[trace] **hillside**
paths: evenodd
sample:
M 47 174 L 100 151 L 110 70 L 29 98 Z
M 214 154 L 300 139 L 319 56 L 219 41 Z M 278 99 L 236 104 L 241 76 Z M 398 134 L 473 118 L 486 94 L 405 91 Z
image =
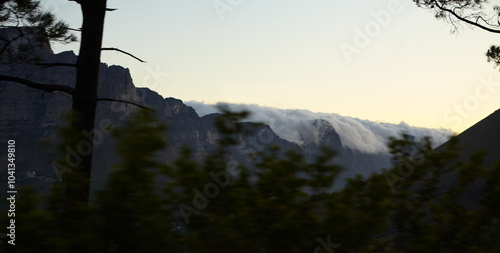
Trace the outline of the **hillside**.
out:
M 46 191 L 50 185 L 59 181 L 61 173 L 53 161 L 65 156 L 70 156 L 76 152 L 58 153 L 58 129 L 66 123 L 64 119 L 70 107 L 70 97 L 60 93 L 48 93 L 32 89 L 18 84 L 1 81 L 0 86 L 0 141 L 4 143 L 12 138 L 17 144 L 18 175 L 20 180 L 20 185 L 33 185 L 41 191 Z M 165 162 L 173 161 L 180 147 L 186 146 L 192 149 L 194 158 L 201 161 L 205 155 L 215 148 L 219 134 L 213 124 L 215 114 L 199 117 L 193 108 L 186 105 L 180 100 L 173 98 L 164 98 L 157 93 L 147 88 L 136 88 L 131 78 L 129 70 L 119 66 L 109 66 L 102 63 L 100 72 L 99 97 L 131 101 L 154 109 L 157 116 L 170 126 L 165 135 L 170 147 L 161 154 L 161 159 Z M 318 154 L 321 144 L 337 150 L 336 163 L 346 168 L 345 177 L 360 173 L 366 175 L 390 166 L 389 156 L 385 154 L 368 154 L 345 147 L 336 131 L 326 120 L 311 120 L 308 127 L 320 130 L 319 142 L 308 141 L 307 145 L 302 146 L 279 137 L 269 126 L 262 124 L 256 130 L 256 136 L 242 136 L 240 144 L 231 150 L 234 159 L 239 162 L 248 162 L 249 155 L 263 149 L 270 144 L 278 146 L 283 150 L 294 149 L 302 149 L 306 157 L 311 158 Z M 138 108 L 134 106 L 116 102 L 102 101 L 98 107 L 96 126 L 96 149 L 92 176 L 94 189 L 102 186 L 112 165 L 119 161 L 113 150 L 113 139 L 104 126 L 117 127 Z M 66 67 L 41 68 L 33 65 L 0 65 L 0 72 L 25 78 L 33 81 L 73 86 L 74 80 L 74 69 Z M 72 51 L 56 54 L 48 53 L 43 56 L 47 62 L 73 63 L 77 58 Z M 0 155 L 4 157 L 6 153 Z

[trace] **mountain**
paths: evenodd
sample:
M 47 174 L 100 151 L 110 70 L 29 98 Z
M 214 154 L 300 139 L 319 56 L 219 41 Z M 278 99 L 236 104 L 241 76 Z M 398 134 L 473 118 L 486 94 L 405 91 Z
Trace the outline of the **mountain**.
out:
M 500 110 L 496 110 L 496 111 L 458 135 L 457 136 L 460 148 L 459 152 L 460 160 L 464 161 L 468 160 L 471 155 L 481 150 L 486 150 L 487 152 L 484 157 L 484 164 L 488 166 L 493 166 L 494 162 L 500 160 L 500 119 Z M 443 149 L 450 143 L 445 143 L 437 149 Z
M 58 129 L 67 123 L 64 118 L 71 106 L 71 98 L 65 93 L 49 93 L 29 88 L 15 83 L 0 81 L 0 143 L 5 143 L 9 140 L 16 140 L 16 154 L 18 186 L 31 185 L 41 192 L 47 191 L 49 186 L 59 181 L 63 172 L 54 162 L 58 158 L 74 159 L 78 151 L 68 149 L 64 152 L 58 151 L 57 146 L 59 142 Z M 178 99 L 166 98 L 147 88 L 136 88 L 128 70 L 120 66 L 109 66 L 103 63 L 100 68 L 98 97 L 125 100 L 153 108 L 160 119 L 166 122 L 169 127 L 164 135 L 170 146 L 160 154 L 162 161 L 167 162 L 174 160 L 181 147 L 188 146 L 193 152 L 193 157 L 200 161 L 212 150 L 216 148 L 220 135 L 213 123 L 218 114 L 208 114 L 200 117 L 195 110 Z M 306 159 L 312 159 L 320 153 L 320 146 L 327 146 L 338 152 L 334 162 L 346 168 L 341 180 L 356 174 L 366 175 L 391 166 L 390 157 L 386 152 L 367 152 L 345 145 L 343 138 L 329 120 L 315 119 L 301 122 L 303 129 L 294 130 L 302 140 L 300 144 L 280 137 L 270 125 L 247 122 L 245 126 L 254 128 L 254 135 L 239 135 L 240 143 L 229 151 L 233 160 L 237 162 L 250 162 L 249 156 L 271 144 L 279 147 L 283 150 L 295 149 L 302 150 Z M 98 104 L 96 121 L 94 164 L 92 174 L 92 188 L 97 189 L 103 186 L 112 165 L 118 163 L 120 158 L 114 152 L 114 141 L 107 127 L 117 127 L 139 108 L 133 105 L 116 102 L 103 101 Z M 75 78 L 75 70 L 70 67 L 54 67 L 44 68 L 30 64 L 2 64 L 0 68 L 0 74 L 9 75 L 28 79 L 35 82 L 74 86 Z M 34 53 L 39 53 L 39 58 L 45 62 L 74 63 L 77 57 L 72 51 L 53 54 L 48 43 L 42 43 L 35 46 Z M 1 151 L 0 158 L 6 162 L 6 151 Z M 4 172 L 6 166 L 1 166 L 0 172 Z
M 269 125 L 276 134 L 284 139 L 301 145 L 313 141 L 318 144 L 317 136 L 319 136 L 318 129 L 311 126 L 311 122 L 320 119 L 330 123 L 340 137 L 343 146 L 365 153 L 388 153 L 387 142 L 389 138 L 399 136 L 402 132 L 411 135 L 420 140 L 425 137 L 431 137 L 434 144 L 433 147 L 436 147 L 447 141 L 453 133 L 445 129 L 434 129 L 411 126 L 403 122 L 397 124 L 371 121 L 332 113 L 319 113 L 301 109 L 281 109 L 250 104 L 245 104 L 221 103 L 221 105 L 228 107 L 233 110 L 246 110 L 251 112 L 250 117 L 247 119 L 252 122 L 262 122 Z M 187 101 L 186 104 L 194 108 L 200 116 L 216 112 L 218 111 L 214 105 L 196 101 Z
M 452 170 L 440 176 L 435 195 L 439 196 L 445 193 L 450 189 L 456 189 L 459 179 L 457 168 L 463 165 L 469 166 L 466 170 L 474 170 L 478 166 L 484 166 L 488 169 L 492 169 L 495 163 L 500 161 L 500 134 L 500 109 L 493 113 L 453 138 L 457 143 L 456 158 L 448 162 L 448 166 L 451 166 Z M 474 209 L 481 207 L 481 200 L 484 196 L 479 195 L 482 193 L 486 182 L 483 178 L 469 183 L 463 194 L 459 195 L 460 203 L 466 207 Z M 472 167 L 468 165 L 472 161 L 469 159 L 479 152 L 483 155 L 482 165 L 475 161 Z M 452 144 L 451 140 L 435 148 L 436 151 L 447 151 Z
M 0 82 L 0 141 L 5 144 L 9 139 L 16 140 L 17 174 L 20 181 L 18 186 L 31 185 L 45 192 L 51 184 L 58 182 L 59 173 L 52 161 L 65 155 L 57 152 L 56 144 L 58 140 L 57 129 L 67 123 L 63 119 L 71 104 L 70 97 L 59 93 L 53 94 L 35 90 L 13 83 Z M 101 97 L 113 98 L 133 101 L 155 109 L 158 117 L 166 122 L 169 128 L 165 134 L 170 148 L 161 153 L 161 157 L 165 162 L 172 161 L 181 147 L 186 146 L 192 149 L 194 158 L 200 160 L 216 147 L 219 135 L 213 123 L 217 113 L 199 117 L 193 108 L 187 106 L 180 100 L 173 98 L 163 98 L 157 93 L 146 88 L 135 88 L 128 70 L 118 66 L 108 66 L 104 64 L 101 67 L 99 93 Z M 302 149 L 307 159 L 311 159 L 319 153 L 319 145 L 325 145 L 335 149 L 338 155 L 334 161 L 347 169 L 345 176 L 351 176 L 357 173 L 367 174 L 390 166 L 388 154 L 382 155 L 366 154 L 344 147 L 337 132 L 327 121 L 319 120 L 310 122 L 311 127 L 319 129 L 318 144 L 313 141 L 301 146 L 283 139 L 276 135 L 269 126 L 262 124 L 256 130 L 256 136 L 241 136 L 241 143 L 231 150 L 232 158 L 239 162 L 249 162 L 248 155 L 264 149 L 269 143 L 278 146 L 284 150 L 293 149 Z M 114 140 L 101 125 L 118 126 L 137 109 L 133 106 L 119 103 L 103 102 L 99 104 L 96 123 L 96 139 L 94 167 L 92 174 L 93 188 L 100 188 L 106 180 L 109 169 L 120 160 L 113 152 Z M 53 80 L 60 84 L 71 86 L 75 72 L 70 69 L 58 67 L 47 69 L 38 69 L 30 74 L 31 81 L 42 80 Z M 76 58 L 72 52 L 65 52 L 52 56 L 52 60 L 60 62 Z M 5 160 L 6 152 L 0 155 Z M 36 177 L 32 178 L 31 172 L 35 172 Z

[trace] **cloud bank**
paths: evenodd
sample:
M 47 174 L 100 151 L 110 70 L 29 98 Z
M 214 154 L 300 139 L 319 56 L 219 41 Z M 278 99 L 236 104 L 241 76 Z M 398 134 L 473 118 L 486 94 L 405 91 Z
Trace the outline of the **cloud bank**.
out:
M 247 121 L 254 122 L 261 122 L 269 125 L 274 132 L 283 139 L 302 145 L 308 141 L 301 138 L 301 136 L 318 136 L 317 129 L 311 125 L 311 121 L 318 119 L 323 119 L 329 122 L 340 136 L 343 145 L 360 151 L 366 153 L 381 153 L 389 151 L 386 145 L 389 137 L 398 137 L 402 133 L 407 133 L 414 136 L 418 139 L 428 136 L 432 138 L 434 145 L 437 146 L 447 141 L 454 134 L 450 130 L 442 129 L 433 129 L 410 126 L 403 122 L 398 124 L 374 122 L 332 113 L 316 113 L 306 110 L 279 109 L 251 104 L 224 104 L 233 110 L 246 110 L 252 112 Z M 212 113 L 219 112 L 216 106 L 195 101 L 184 102 L 189 106 L 193 107 L 200 117 Z

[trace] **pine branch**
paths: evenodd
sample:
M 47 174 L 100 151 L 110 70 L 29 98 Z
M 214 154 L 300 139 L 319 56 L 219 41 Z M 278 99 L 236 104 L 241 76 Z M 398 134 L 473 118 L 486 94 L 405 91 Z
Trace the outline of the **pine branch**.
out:
M 441 10 L 449 13 L 455 17 L 459 20 L 471 25 L 478 27 L 489 32 L 496 33 L 500 33 L 500 30 L 498 30 L 488 27 L 482 25 L 477 22 L 475 22 L 461 16 L 454 11 L 454 10 L 446 8 L 442 5 L 440 5 L 436 2 L 435 1 L 435 5 Z
M 66 28 L 71 31 L 81 32 L 81 28 L 76 29 L 78 28 Z
M 143 63 L 146 63 L 146 61 L 144 61 L 137 57 L 125 51 L 121 50 L 117 48 L 102 48 L 101 50 L 113 51 L 117 51 L 121 53 L 125 54 Z
M 41 63 L 35 63 L 35 65 L 40 66 L 44 67 L 42 68 L 57 67 L 75 67 L 76 69 L 76 64 L 70 63 L 45 63 L 39 62 Z
M 0 75 L 0 80 L 1 80 L 18 83 L 26 86 L 32 88 L 45 91 L 54 93 L 57 92 L 64 92 L 73 95 L 74 89 L 68 86 L 60 85 L 54 85 L 38 83 L 27 80 L 22 78 L 14 77 L 10 76 Z

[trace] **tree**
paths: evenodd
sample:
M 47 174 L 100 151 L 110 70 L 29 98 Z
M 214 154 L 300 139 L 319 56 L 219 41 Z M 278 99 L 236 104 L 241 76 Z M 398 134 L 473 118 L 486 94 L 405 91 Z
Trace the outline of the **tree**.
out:
M 500 243 L 497 238 L 500 234 L 499 217 L 498 210 L 500 202 L 494 197 L 500 193 L 499 180 L 500 166 L 498 162 L 491 168 L 486 167 L 483 163 L 484 150 L 476 153 L 464 162 L 457 161 L 459 144 L 455 138 L 444 148 L 432 150 L 430 140 L 416 141 L 405 137 L 401 139 L 393 139 L 389 146 L 395 162 L 394 168 L 386 173 L 400 174 L 407 171 L 412 172 L 405 175 L 404 181 L 399 182 L 391 198 L 393 206 L 389 216 L 394 237 L 392 243 L 397 250 L 404 252 L 500 252 Z
M 47 40 L 52 41 L 56 41 L 62 43 L 70 43 L 76 41 L 76 37 L 71 33 L 67 24 L 61 21 L 57 21 L 53 14 L 42 10 L 39 1 L 17 0 L 13 0 L 7 1 L 5 0 L 0 2 L 0 27 L 3 31 L 1 40 L 0 55 L 1 63 L 10 64 L 17 61 L 25 62 L 38 60 L 32 55 L 27 55 L 18 52 L 33 46 L 31 45 L 26 45 L 26 41 L 20 43 L 25 38 L 30 36 L 35 37 L 35 42 L 42 42 Z M 13 30 L 16 34 L 5 34 L 6 30 Z
M 238 143 L 235 134 L 240 128 L 235 119 L 241 119 L 245 114 L 226 113 L 226 117 L 218 121 L 219 130 L 223 133 L 219 138 L 220 149 L 211 154 L 201 163 L 192 160 L 188 150 L 177 161 L 166 169 L 166 174 L 170 179 L 165 188 L 167 206 L 174 210 L 173 220 L 179 225 L 181 232 L 178 242 L 185 252 L 374 252 L 370 249 L 387 249 L 385 239 L 373 239 L 375 235 L 383 234 L 387 227 L 387 216 L 390 206 L 390 191 L 383 176 L 379 175 L 365 181 L 360 177 L 350 180 L 345 190 L 331 193 L 331 187 L 342 169 L 330 161 L 335 154 L 327 148 L 312 162 L 308 162 L 300 152 L 295 150 L 285 151 L 271 146 L 256 154 L 248 164 L 233 164 L 227 160 L 229 155 L 224 147 Z
M 31 190 L 22 190 L 15 216 L 22 217 L 16 224 L 16 247 L 2 242 L 0 249 L 8 252 L 133 252 L 300 252 L 499 252 L 500 216 L 498 212 L 500 188 L 500 163 L 488 170 L 482 163 L 483 152 L 477 153 L 467 162 L 457 162 L 457 142 L 452 142 L 446 149 L 432 150 L 429 139 L 418 142 L 406 136 L 391 141 L 389 147 L 395 163 L 393 168 L 385 173 L 405 174 L 405 181 L 398 181 L 394 191 L 384 174 L 374 174 L 366 179 L 359 176 L 350 180 L 342 190 L 335 192 L 329 190 L 341 168 L 329 162 L 333 154 L 327 148 L 314 162 L 307 162 L 300 153 L 293 151 L 282 153 L 276 147 L 269 147 L 255 155 L 253 163 L 235 167 L 227 162 L 228 152 L 224 147 L 236 144 L 241 125 L 234 121 L 245 114 L 230 114 L 218 122 L 225 134 L 219 136 L 220 148 L 209 154 L 203 162 L 194 161 L 187 150 L 172 164 L 161 164 L 155 155 L 165 147 L 164 128 L 154 118 L 150 111 L 142 111 L 131 117 L 123 127 L 114 131 L 117 142 L 116 148 L 122 159 L 114 168 L 105 187 L 98 192 L 96 202 L 88 206 L 80 204 L 73 209 L 76 214 L 88 217 L 88 222 L 73 221 L 71 227 L 57 222 L 64 207 L 64 194 L 56 189 L 44 201 Z M 456 180 L 447 188 L 442 188 L 442 178 L 455 172 Z M 470 209 L 470 202 L 480 204 Z M 159 174 L 166 176 L 159 181 Z M 9 219 L 4 215 L 0 219 Z
M 157 161 L 156 154 L 167 146 L 164 137 L 165 127 L 158 124 L 152 112 L 147 110 L 141 110 L 130 118 L 123 128 L 115 130 L 113 134 L 118 141 L 116 148 L 123 161 L 114 166 L 105 188 L 97 192 L 96 209 L 96 219 L 95 231 L 105 247 L 97 251 L 99 252 L 111 251 L 120 252 L 169 252 L 172 230 L 171 219 L 169 218 L 170 210 L 164 208 L 160 194 L 155 183 L 165 165 Z
M 105 187 L 97 192 L 95 202 L 88 205 L 79 202 L 72 208 L 72 212 L 81 217 L 87 217 L 87 222 L 81 222 L 81 218 L 70 221 L 65 224 L 59 223 L 61 214 L 64 210 L 67 197 L 60 187 L 54 187 L 48 198 L 37 195 L 34 190 L 27 188 L 21 190 L 19 196 L 20 200 L 16 208 L 16 217 L 20 217 L 15 224 L 15 245 L 9 244 L 5 241 L 0 244 L 0 252 L 80 252 L 84 253 L 93 252 L 174 252 L 170 242 L 175 242 L 172 238 L 172 228 L 169 216 L 169 210 L 162 206 L 163 202 L 155 183 L 155 176 L 160 175 L 159 170 L 165 166 L 157 161 L 155 155 L 166 146 L 163 136 L 165 128 L 157 123 L 151 111 L 147 110 L 142 110 L 130 117 L 122 128 L 116 129 L 113 133 L 117 140 L 116 150 L 122 158 L 122 162 L 114 166 Z M 10 218 L 3 214 L 0 218 L 3 224 L 8 224 Z
M 453 31 L 457 31 L 464 24 L 472 27 L 476 27 L 488 32 L 495 33 L 500 33 L 500 7 L 489 4 L 487 0 L 413 0 L 418 6 L 424 8 L 432 10 L 436 18 L 445 20 L 451 24 Z M 492 45 L 488 50 L 486 54 L 488 62 L 493 62 L 496 66 L 500 66 L 500 46 Z
M 125 53 L 139 60 L 141 60 L 130 54 L 115 48 L 102 48 L 103 27 L 106 12 L 115 10 L 107 8 L 106 0 L 69 0 L 80 4 L 83 18 L 82 28 L 78 29 L 72 29 L 81 32 L 80 48 L 77 60 L 75 64 L 51 62 L 38 62 L 35 57 L 31 62 L 42 67 L 50 67 L 59 66 L 76 68 L 76 82 L 74 88 L 62 85 L 38 83 L 22 77 L 5 75 L 0 75 L 0 80 L 18 83 L 29 87 L 48 92 L 63 92 L 72 96 L 71 120 L 72 135 L 67 145 L 75 151 L 78 144 L 89 137 L 93 140 L 96 109 L 98 101 L 115 101 L 127 103 L 142 107 L 134 103 L 110 98 L 98 98 L 97 93 L 101 50 L 114 50 Z M 10 0 L 2 2 L 0 9 L 0 21 L 1 27 L 13 27 L 18 30 L 19 34 L 6 40 L 1 51 L 8 52 L 9 48 L 16 45 L 15 41 L 30 35 L 35 36 L 37 40 L 69 42 L 75 41 L 75 36 L 70 33 L 70 28 L 63 22 L 57 21 L 54 15 L 42 9 L 38 0 Z M 75 202 L 88 203 L 89 197 L 93 155 L 93 141 L 90 141 L 87 146 L 88 150 L 81 157 L 81 161 L 76 165 L 63 164 L 66 172 L 63 177 L 65 181 L 67 201 L 63 218 L 63 222 L 69 222 L 77 218 L 72 216 L 70 211 Z

